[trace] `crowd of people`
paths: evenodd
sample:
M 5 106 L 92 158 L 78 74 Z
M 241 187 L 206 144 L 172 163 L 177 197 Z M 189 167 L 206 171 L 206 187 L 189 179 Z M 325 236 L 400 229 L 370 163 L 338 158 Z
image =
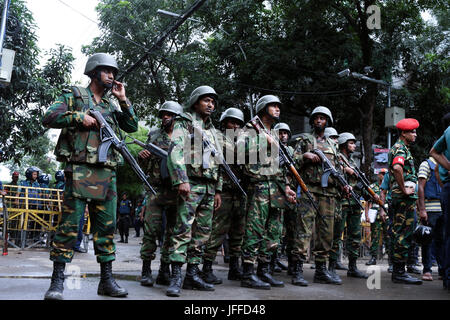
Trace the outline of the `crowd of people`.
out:
M 397 122 L 398 140 L 390 149 L 387 168 L 378 172 L 376 181 L 369 187 L 362 183 L 362 174 L 352 156 L 356 149 L 357 138 L 350 132 L 338 133 L 333 127 L 335 121 L 330 110 L 321 105 L 311 112 L 309 123 L 313 130 L 293 140 L 289 124 L 279 122 L 283 104 L 277 96 L 265 95 L 256 102 L 255 117 L 246 122 L 242 110 L 228 107 L 221 115 L 217 129 L 210 116 L 217 108 L 219 96 L 211 86 L 201 86 L 193 90 L 183 107 L 175 101 L 166 101 L 159 109 L 160 126 L 149 133 L 146 144 L 153 144 L 167 152 L 167 157 L 156 156 L 146 148 L 139 153 L 138 161 L 156 192 L 145 194 L 134 213 L 143 223 L 143 239 L 140 253 L 142 261 L 142 285 L 151 287 L 155 283 L 168 286 L 166 296 L 179 297 L 182 289 L 211 291 L 223 281 L 214 274 L 213 263 L 224 240 L 228 241 L 229 263 L 228 278 L 246 288 L 269 290 L 273 287 L 285 287 L 284 282 L 277 279 L 274 272 L 280 267 L 279 254 L 282 246 L 288 258 L 287 271 L 293 285 L 302 287 L 310 285 L 303 275 L 303 265 L 312 254 L 315 267 L 313 282 L 337 285 L 345 283 L 335 271 L 346 267 L 348 277 L 367 279 L 368 275 L 358 269 L 361 240 L 361 215 L 371 222 L 372 243 L 368 265 L 376 264 L 379 240 L 383 238 L 394 283 L 419 284 L 433 279 L 431 268 L 434 255 L 444 287 L 448 289 L 450 255 L 448 235 L 448 221 L 450 182 L 450 129 L 433 145 L 429 159 L 423 161 L 417 174 L 410 148 L 417 136 L 418 120 L 408 118 Z M 123 160 L 115 148 L 108 149 L 107 158 L 100 161 L 98 150 L 103 144 L 97 121 L 89 114 L 89 110 L 100 111 L 113 129 L 134 132 L 138 129 L 138 119 L 121 83 L 115 80 L 118 70 L 116 60 L 108 54 L 96 53 L 87 60 L 85 73 L 92 80 L 87 88 L 75 87 L 63 93 L 44 115 L 43 125 L 50 128 L 63 128 L 55 151 L 58 160 L 65 163 L 64 173 L 66 179 L 62 217 L 52 244 L 50 258 L 53 262 L 52 281 L 44 299 L 62 299 L 65 263 L 71 263 L 80 219 L 87 206 L 90 215 L 95 252 L 101 271 L 98 294 L 124 298 L 129 292 L 117 284 L 112 275 L 112 262 L 115 258 L 114 236 L 117 205 L 120 242 L 127 242 L 132 207 L 126 193 L 117 201 L 116 168 Z M 422 247 L 423 279 L 412 276 L 417 270 L 413 237 Z M 159 241 L 161 245 L 161 261 L 156 280 L 153 280 L 151 265 L 156 256 Z M 348 267 L 341 264 L 342 237 L 345 227 Z M 105 94 L 109 89 L 119 102 L 120 112 Z M 185 276 L 181 273 L 183 264 L 187 264 Z M 432 228 L 432 241 L 427 235 Z

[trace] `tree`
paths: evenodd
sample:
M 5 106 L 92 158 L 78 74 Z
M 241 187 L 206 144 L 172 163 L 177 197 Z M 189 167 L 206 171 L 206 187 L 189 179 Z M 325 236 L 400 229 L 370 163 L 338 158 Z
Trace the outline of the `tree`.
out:
M 46 129 L 41 125 L 41 119 L 44 111 L 68 83 L 74 57 L 69 49 L 60 45 L 48 53 L 49 57 L 44 67 L 40 70 L 38 61 L 39 53 L 35 31 L 36 27 L 32 16 L 23 0 L 11 1 L 7 26 L 7 31 L 4 47 L 15 50 L 15 59 L 11 82 L 8 86 L 0 86 L 0 143 L 5 151 L 7 159 L 12 159 L 18 164 L 26 154 L 39 155 L 41 146 L 35 141 L 35 137 L 42 137 Z

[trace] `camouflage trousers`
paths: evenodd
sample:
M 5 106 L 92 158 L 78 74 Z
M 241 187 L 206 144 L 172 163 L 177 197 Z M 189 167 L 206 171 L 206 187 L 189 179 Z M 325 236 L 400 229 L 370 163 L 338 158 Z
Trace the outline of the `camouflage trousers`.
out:
M 210 236 L 214 204 L 215 184 L 210 182 L 208 183 L 190 183 L 191 191 L 186 199 L 179 196 L 177 198 L 177 212 L 174 230 L 169 252 L 169 258 L 171 262 L 178 262 L 192 264 L 201 264 L 203 256 L 203 248 Z
M 272 256 L 277 250 L 280 242 L 283 225 L 282 216 L 282 209 L 272 206 L 269 184 L 265 182 L 258 182 L 258 185 L 248 191 L 248 205 L 246 219 L 245 232 L 242 247 L 242 256 L 244 263 L 256 264 L 256 261 L 266 263 L 270 262 Z
M 169 250 L 173 233 L 177 211 L 177 192 L 167 187 L 162 188 L 157 188 L 158 190 L 156 195 L 152 194 L 148 196 L 145 210 L 143 231 L 144 229 L 143 241 L 140 252 L 141 260 L 154 260 L 156 256 L 157 244 L 157 240 L 160 239 L 163 231 L 163 214 L 165 214 L 166 219 L 166 223 L 163 243 L 161 249 L 161 261 L 165 263 L 170 263 L 169 256 Z
M 371 243 L 370 252 L 373 257 L 377 257 L 379 248 L 380 242 L 384 244 L 387 251 L 388 250 L 389 250 L 390 241 L 387 229 L 388 228 L 387 224 L 388 223 L 383 221 L 379 215 L 378 213 L 377 216 L 374 222 L 375 223 L 371 223 Z
M 294 230 L 294 240 L 291 248 L 288 253 L 294 261 L 300 260 L 307 261 L 307 254 L 313 234 L 313 228 L 315 224 L 314 243 L 314 247 L 312 250 L 316 262 L 325 262 L 332 247 L 335 209 L 337 200 L 336 197 L 313 193 L 313 197 L 318 205 L 321 218 L 318 214 L 307 198 L 303 197 L 299 199 L 295 217 Z
M 342 238 L 345 227 L 346 221 L 347 219 L 346 212 L 344 213 L 342 209 L 342 202 L 338 200 L 337 202 L 336 200 L 335 215 L 333 237 L 332 249 L 330 250 L 329 257 L 329 261 L 337 261 L 341 253 L 342 243 Z
M 347 229 L 346 244 L 347 254 L 349 259 L 357 259 L 359 256 L 361 240 L 361 211 L 359 205 L 349 205 L 343 202 L 342 207 L 342 218 L 339 223 L 339 227 L 334 229 L 341 235 L 346 224 Z M 335 244 L 333 242 L 332 255 L 330 255 L 330 259 L 337 259 L 339 251 L 339 242 Z M 339 235 L 339 241 L 341 240 Z
M 392 198 L 392 211 L 394 215 L 392 224 L 393 242 L 393 263 L 407 263 L 408 251 L 411 245 L 414 222 L 416 200 L 412 199 Z
M 210 261 L 214 261 L 218 250 L 223 243 L 227 234 L 229 237 L 229 255 L 231 256 L 240 257 L 243 237 L 245 229 L 245 200 L 239 198 L 241 193 L 221 192 L 222 205 L 217 211 L 214 211 L 212 221 L 212 230 L 211 235 L 206 245 L 204 256 L 204 259 Z
M 52 248 L 50 254 L 50 260 L 57 262 L 70 263 L 74 253 L 73 248 L 77 242 L 77 238 L 81 216 L 84 215 L 86 204 L 88 204 L 89 212 L 89 217 L 91 224 L 91 233 L 93 234 L 94 250 L 96 256 L 99 263 L 114 261 L 116 248 L 113 241 L 116 224 L 117 194 L 115 172 L 112 171 L 112 176 L 109 183 L 106 195 L 106 199 L 102 201 L 98 200 L 93 200 L 89 201 L 86 199 L 73 197 L 72 178 L 66 172 L 66 184 L 65 186 L 61 220 L 57 228 L 55 237 L 52 242 Z

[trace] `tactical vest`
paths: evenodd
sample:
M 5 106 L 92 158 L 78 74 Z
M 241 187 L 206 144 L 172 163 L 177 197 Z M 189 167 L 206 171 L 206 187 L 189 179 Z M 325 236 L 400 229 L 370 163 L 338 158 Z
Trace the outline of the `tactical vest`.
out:
M 100 133 L 98 129 L 89 129 L 73 127 L 67 127 L 62 129 L 55 149 L 55 153 L 57 161 L 63 162 L 83 164 L 84 163 L 93 165 L 98 164 L 98 148 L 100 144 Z M 118 127 L 113 108 L 109 102 L 107 108 L 101 108 L 94 104 L 91 96 L 87 88 L 77 87 L 75 86 L 71 88 L 73 97 L 68 96 L 68 110 L 80 112 L 87 114 L 90 108 L 101 111 L 106 120 L 115 131 Z M 109 167 L 114 169 L 118 165 L 123 164 L 123 158 L 112 146 L 108 151 L 107 162 L 99 164 L 103 167 Z
M 425 194 L 425 199 L 440 199 L 441 195 L 441 188 L 439 185 L 434 171 L 436 166 L 431 160 L 427 159 L 428 164 L 431 170 L 431 174 L 430 178 L 426 183 L 424 192 Z

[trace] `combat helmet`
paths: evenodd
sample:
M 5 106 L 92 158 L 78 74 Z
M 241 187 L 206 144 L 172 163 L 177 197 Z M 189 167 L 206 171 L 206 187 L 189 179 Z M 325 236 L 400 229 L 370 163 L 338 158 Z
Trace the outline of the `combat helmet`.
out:
M 182 113 L 183 112 L 183 108 L 178 102 L 172 101 L 165 101 L 161 106 L 158 112 L 158 116 L 160 117 L 161 116 L 161 112 L 164 111 L 172 113 L 178 115 Z
M 271 95 L 265 95 L 258 100 L 256 104 L 256 114 L 257 114 L 263 110 L 264 110 L 267 105 L 271 103 L 276 103 L 280 105 L 281 106 L 282 104 L 280 100 L 277 96 Z
M 240 120 L 242 123 L 243 125 L 244 123 L 244 116 L 243 112 L 239 109 L 231 107 L 231 108 L 226 109 L 221 115 L 219 122 L 221 123 L 227 118 L 232 118 Z
M 33 171 L 34 172 L 38 172 L 38 176 L 39 175 L 40 169 L 34 166 L 27 168 L 26 173 L 25 171 L 25 175 L 27 180 L 31 180 L 32 176 Z
M 338 140 L 338 144 L 341 145 L 345 143 L 350 140 L 354 140 L 355 141 L 357 140 L 354 135 L 348 132 L 345 132 L 340 134 Z
M 285 123 L 279 122 L 281 123 L 276 124 L 274 128 L 274 130 L 278 130 L 276 131 L 283 130 L 288 131 L 289 137 L 291 137 L 291 131 L 289 125 Z
M 55 177 L 56 181 L 60 182 L 64 182 L 64 172 L 62 170 L 58 170 L 55 175 Z
M 326 129 L 325 127 L 324 135 L 327 137 L 339 137 L 339 135 L 337 131 L 332 127 L 327 127 Z
M 218 96 L 216 92 L 212 87 L 204 85 L 204 86 L 197 87 L 197 88 L 193 90 L 188 101 L 187 107 L 188 109 L 192 108 L 199 99 L 201 97 L 206 95 L 210 95 L 213 96 L 216 103 L 216 107 L 217 109 L 218 97 Z
M 48 185 L 50 181 L 50 175 L 48 174 L 43 174 L 39 175 L 38 179 L 38 183 L 40 184 L 44 184 Z
M 326 107 L 322 106 L 317 106 L 312 112 L 309 120 L 309 124 L 312 125 L 314 116 L 316 114 L 322 114 L 326 115 L 329 119 L 330 120 L 329 123 L 327 121 L 327 126 L 329 126 L 333 125 L 333 118 L 330 110 Z
M 98 67 L 103 66 L 111 67 L 115 69 L 114 76 L 116 76 L 118 72 L 119 69 L 116 60 L 112 55 L 105 53 L 96 53 L 89 57 L 89 58 L 86 64 L 84 74 L 90 76 L 88 75 Z

